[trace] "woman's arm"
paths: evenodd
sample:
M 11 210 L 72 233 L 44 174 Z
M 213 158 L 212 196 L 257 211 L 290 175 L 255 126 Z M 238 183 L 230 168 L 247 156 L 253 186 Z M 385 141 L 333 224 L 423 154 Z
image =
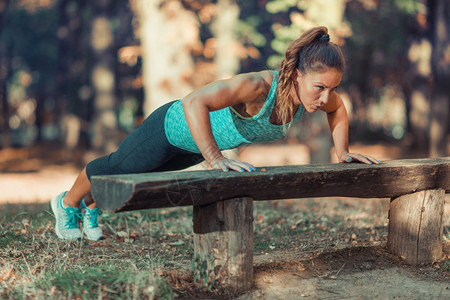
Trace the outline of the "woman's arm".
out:
M 349 153 L 348 142 L 348 134 L 349 128 L 348 121 L 347 112 L 344 105 L 342 100 L 338 94 L 334 93 L 334 95 L 323 109 L 327 113 L 327 117 L 330 129 L 332 134 L 333 140 L 335 146 L 336 152 L 339 162 L 350 162 L 357 161 L 369 164 L 376 163 L 378 165 L 379 161 L 372 157 L 355 153 Z
M 186 120 L 193 138 L 201 153 L 207 162 L 214 168 L 219 168 L 225 171 L 230 169 L 238 171 L 251 171 L 255 168 L 248 163 L 226 159 L 222 154 L 214 138 L 211 127 L 209 112 L 217 110 L 242 103 L 250 103 L 266 97 L 270 87 L 271 78 L 269 72 L 265 71 L 257 73 L 250 73 L 238 75 L 226 80 L 222 80 L 211 83 L 193 92 L 181 100 L 185 112 Z

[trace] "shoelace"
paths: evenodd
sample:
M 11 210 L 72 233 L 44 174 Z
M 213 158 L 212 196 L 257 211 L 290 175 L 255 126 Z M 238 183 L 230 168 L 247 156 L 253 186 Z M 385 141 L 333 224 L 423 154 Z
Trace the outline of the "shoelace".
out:
M 98 216 L 101 215 L 102 212 L 97 208 L 93 208 L 92 210 L 88 209 L 86 209 L 86 216 L 89 221 L 90 227 L 93 228 L 98 226 Z
M 70 207 L 64 208 L 67 214 L 67 219 L 65 227 L 69 229 L 78 228 L 78 220 L 83 218 L 83 214 L 81 213 L 79 209 L 74 208 Z

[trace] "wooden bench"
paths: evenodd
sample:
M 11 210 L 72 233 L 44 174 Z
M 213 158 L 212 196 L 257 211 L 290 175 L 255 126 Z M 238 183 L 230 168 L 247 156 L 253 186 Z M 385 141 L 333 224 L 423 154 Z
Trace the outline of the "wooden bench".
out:
M 332 196 L 366 198 L 391 198 L 389 215 L 388 246 L 391 251 L 403 257 L 409 264 L 428 264 L 440 259 L 442 255 L 443 217 L 445 194 L 450 192 L 450 157 L 445 158 L 397 160 L 383 162 L 378 165 L 350 164 L 298 165 L 291 166 L 259 168 L 255 173 L 224 172 L 217 170 L 135 174 L 129 175 L 94 176 L 92 180 L 92 195 L 100 209 L 111 212 L 193 205 L 194 252 L 195 258 L 209 258 L 208 266 L 214 266 L 213 275 L 220 285 L 236 293 L 251 289 L 253 278 L 253 210 L 252 201 Z

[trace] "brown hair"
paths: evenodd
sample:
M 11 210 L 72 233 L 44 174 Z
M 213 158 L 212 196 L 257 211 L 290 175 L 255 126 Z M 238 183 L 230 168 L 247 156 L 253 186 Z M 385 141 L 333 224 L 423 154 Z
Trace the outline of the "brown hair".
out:
M 336 43 L 329 42 L 328 29 L 322 26 L 310 29 L 306 31 L 290 45 L 280 66 L 279 79 L 277 87 L 277 106 L 279 121 L 284 125 L 293 119 L 294 111 L 294 106 L 292 97 L 290 93 L 293 82 L 292 78 L 297 68 L 303 75 L 311 71 L 317 72 L 324 71 L 329 68 L 335 68 L 341 72 L 345 70 L 345 58 L 341 49 Z

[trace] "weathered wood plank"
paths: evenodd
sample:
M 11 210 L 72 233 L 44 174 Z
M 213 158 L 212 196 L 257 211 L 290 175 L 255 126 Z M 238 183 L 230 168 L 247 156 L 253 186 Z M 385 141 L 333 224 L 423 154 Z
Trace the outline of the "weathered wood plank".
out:
M 392 199 L 390 207 L 389 219 L 388 246 L 392 252 L 402 257 L 410 264 L 427 264 L 432 263 L 440 259 L 442 255 L 443 217 L 445 199 L 445 195 L 442 189 L 417 192 Z
M 253 203 L 251 198 L 239 198 L 227 201 L 223 201 L 202 206 L 194 206 L 193 222 L 194 236 L 194 260 L 196 264 L 196 268 L 195 273 L 200 275 L 200 282 L 210 284 L 215 281 L 222 287 L 232 294 L 239 293 L 251 289 L 253 281 Z
M 225 172 L 218 170 L 163 173 L 153 173 L 122 175 L 96 176 L 92 178 L 92 194 L 100 209 L 114 212 L 152 208 L 193 205 L 203 205 L 233 198 L 249 197 L 255 200 L 263 200 L 336 196 L 366 198 L 391 198 L 423 190 L 440 188 L 450 193 L 450 157 L 445 158 L 397 160 L 383 162 L 378 165 L 348 164 L 301 165 L 277 167 L 267 167 L 251 173 Z

